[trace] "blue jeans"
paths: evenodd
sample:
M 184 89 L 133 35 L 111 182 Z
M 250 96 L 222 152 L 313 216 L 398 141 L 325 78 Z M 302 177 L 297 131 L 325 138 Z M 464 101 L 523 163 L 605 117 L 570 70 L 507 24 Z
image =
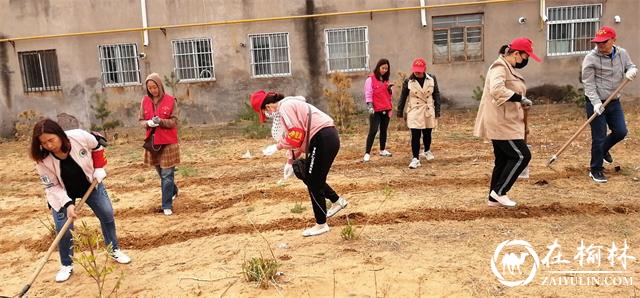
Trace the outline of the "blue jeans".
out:
M 116 233 L 114 214 L 112 206 L 104 185 L 99 183 L 86 201 L 87 205 L 91 208 L 100 221 L 103 237 L 106 245 L 110 244 L 114 250 L 119 248 Z M 61 263 L 64 267 L 72 265 L 73 247 L 73 241 L 71 233 L 73 227 L 73 223 L 62 237 L 58 245 Z M 62 208 L 59 212 L 52 208 L 51 210 L 57 232 L 59 232 L 67 220 L 66 208 Z
M 597 117 L 590 123 L 592 139 L 591 156 L 590 168 L 592 172 L 603 170 L 603 159 L 606 153 L 617 143 L 623 140 L 628 133 L 620 100 L 612 100 L 606 107 L 603 113 Z M 586 112 L 588 118 L 594 113 L 592 103 L 586 98 Z M 611 129 L 611 133 L 607 136 L 607 128 Z
M 156 166 L 156 170 L 161 179 L 162 199 L 162 209 L 172 209 L 173 196 L 178 194 L 178 186 L 174 183 L 175 167 L 167 168 L 160 168 L 160 166 Z

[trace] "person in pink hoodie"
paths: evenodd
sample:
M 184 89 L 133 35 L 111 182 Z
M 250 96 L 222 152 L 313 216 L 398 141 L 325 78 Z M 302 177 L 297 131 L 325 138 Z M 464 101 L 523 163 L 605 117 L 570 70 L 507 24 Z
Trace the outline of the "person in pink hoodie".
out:
M 272 137 L 278 143 L 269 146 L 262 151 L 264 155 L 271 155 L 281 149 L 290 150 L 287 162 L 284 167 L 284 178 L 286 179 L 293 174 L 292 164 L 295 159 L 304 153 L 308 154 L 306 161 L 308 176 L 304 182 L 308 189 L 316 222 L 316 225 L 303 231 L 303 236 L 314 236 L 329 232 L 329 227 L 326 222 L 327 218 L 332 216 L 342 209 L 347 206 L 348 202 L 337 194 L 326 182 L 327 176 L 340 147 L 340 142 L 338 132 L 331 117 L 310 104 L 306 103 L 305 98 L 300 96 L 286 97 L 279 93 L 260 90 L 251 94 L 250 101 L 254 111 L 258 113 L 260 122 L 264 122 L 269 117 L 272 121 Z M 329 199 L 334 205 L 327 211 L 325 199 Z
M 106 245 L 111 245 L 112 250 L 111 257 L 119 263 L 126 264 L 132 260 L 121 251 L 117 240 L 114 214 L 110 199 L 102 182 L 106 175 L 104 168 L 107 162 L 104 156 L 104 149 L 96 136 L 80 129 L 64 131 L 58 123 L 50 119 L 43 119 L 34 125 L 30 150 L 30 156 L 36 163 L 36 170 L 45 189 L 45 195 L 55 223 L 56 230 L 60 231 L 68 218 L 73 220 L 77 218 L 77 214 L 75 210 L 75 200 L 84 196 L 90 187 L 92 180 L 97 180 L 98 184 L 88 198 L 86 202 L 100 221 L 103 237 Z M 68 280 L 73 270 L 72 257 L 73 256 L 71 227 L 63 236 L 58 244 L 61 264 L 61 268 L 54 279 L 58 282 L 62 282 Z
M 391 88 L 394 84 L 389 84 L 390 71 L 390 64 L 387 59 L 383 58 L 378 61 L 372 74 L 365 80 L 365 101 L 370 115 L 369 120 L 369 131 L 366 142 L 365 154 L 363 158 L 363 162 L 367 162 L 371 159 L 370 152 L 379 127 L 380 130 L 380 148 L 379 155 L 385 157 L 389 157 L 393 155 L 386 149 L 387 131 L 392 113 L 392 93 Z

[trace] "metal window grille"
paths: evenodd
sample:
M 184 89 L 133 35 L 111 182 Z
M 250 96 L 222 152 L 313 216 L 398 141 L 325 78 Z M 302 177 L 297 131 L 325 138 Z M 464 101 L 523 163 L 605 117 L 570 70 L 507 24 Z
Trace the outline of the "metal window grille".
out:
M 359 71 L 364 71 L 368 70 L 369 61 L 368 42 L 368 27 L 351 27 L 353 28 L 327 29 L 325 31 L 327 67 L 329 73 L 338 71 L 342 72 Z
M 141 84 L 137 46 L 136 44 L 115 44 L 113 45 L 101 45 L 98 47 L 99 51 L 99 59 L 101 67 L 103 84 L 108 87 L 135 85 Z
M 255 34 L 249 35 L 250 42 L 251 64 L 253 77 L 271 77 L 291 75 L 291 64 L 289 46 L 289 33 L 270 33 L 268 34 Z
M 591 5 L 564 6 L 547 8 L 547 15 L 549 19 L 547 26 L 547 56 L 555 56 L 581 54 L 586 54 L 591 50 L 592 46 L 590 41 L 594 36 L 600 25 L 600 19 L 602 15 L 602 4 L 595 4 Z
M 55 91 L 61 89 L 59 71 L 56 50 L 41 50 L 39 51 L 19 52 L 20 67 L 21 67 L 23 81 L 23 85 L 25 92 Z
M 214 65 L 213 61 L 212 40 L 209 38 L 198 38 L 194 39 L 173 40 L 173 53 L 175 65 L 175 72 L 180 82 L 199 81 L 209 81 L 215 79 Z
M 462 61 L 483 61 L 483 14 L 469 14 L 467 15 L 442 16 L 432 17 L 433 37 L 433 63 L 446 63 Z

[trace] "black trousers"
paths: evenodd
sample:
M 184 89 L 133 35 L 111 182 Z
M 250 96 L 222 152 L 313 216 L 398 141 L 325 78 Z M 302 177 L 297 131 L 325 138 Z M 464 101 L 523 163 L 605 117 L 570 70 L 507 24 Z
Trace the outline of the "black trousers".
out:
M 386 146 L 387 135 L 387 131 L 390 119 L 389 115 L 389 111 L 380 111 L 370 115 L 369 120 L 369 130 L 366 142 L 366 148 L 365 152 L 370 153 L 376 135 L 379 127 L 380 131 L 380 151 L 385 150 Z
M 491 187 L 489 192 L 494 191 L 499 195 L 505 195 L 511 188 L 520 174 L 526 167 L 529 163 L 531 159 L 531 153 L 524 140 L 520 139 L 521 140 L 492 140 L 494 151 L 495 163 L 491 179 Z
M 419 158 L 420 142 L 420 136 L 422 135 L 424 146 L 424 150 L 425 152 L 430 150 L 432 139 L 432 128 L 422 129 L 415 129 L 411 128 L 411 143 L 413 158 Z
M 338 132 L 335 127 L 328 127 L 322 129 L 311 138 L 309 142 L 309 158 L 307 158 L 307 165 L 310 172 L 309 178 L 304 182 L 307 186 L 310 197 L 315 218 L 317 224 L 322 224 L 326 223 L 326 213 L 327 211 L 325 198 L 335 203 L 339 198 L 338 194 L 326 183 L 327 175 L 338 152 L 340 147 L 340 142 Z

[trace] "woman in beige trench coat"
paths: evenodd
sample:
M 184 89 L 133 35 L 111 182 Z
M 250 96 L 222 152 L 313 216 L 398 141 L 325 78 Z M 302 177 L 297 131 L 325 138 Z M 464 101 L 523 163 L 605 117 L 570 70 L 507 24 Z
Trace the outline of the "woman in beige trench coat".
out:
M 492 206 L 514 207 L 517 203 L 508 197 L 507 193 L 511 188 L 519 175 L 527 166 L 531 158 L 531 154 L 524 140 L 525 136 L 524 109 L 530 108 L 533 102 L 525 97 L 526 89 L 524 77 L 516 70 L 527 66 L 529 56 L 539 63 L 540 59 L 533 53 L 532 42 L 527 38 L 522 37 L 514 39 L 509 45 L 504 45 L 500 48 L 499 56 L 490 66 L 486 76 L 483 92 L 474 128 L 474 135 L 492 141 L 495 159 L 487 205 Z
M 398 106 L 397 114 L 399 118 L 406 116 L 407 125 L 411 131 L 411 141 L 413 157 L 408 167 L 414 169 L 421 166 L 419 158 L 420 142 L 420 136 L 422 135 L 424 146 L 424 151 L 423 155 L 426 160 L 433 160 L 435 157 L 430 150 L 432 130 L 437 126 L 437 118 L 440 118 L 440 94 L 437 81 L 435 76 L 426 72 L 426 61 L 422 58 L 417 58 L 413 60 L 412 69 L 413 74 L 403 82 L 402 90 Z

